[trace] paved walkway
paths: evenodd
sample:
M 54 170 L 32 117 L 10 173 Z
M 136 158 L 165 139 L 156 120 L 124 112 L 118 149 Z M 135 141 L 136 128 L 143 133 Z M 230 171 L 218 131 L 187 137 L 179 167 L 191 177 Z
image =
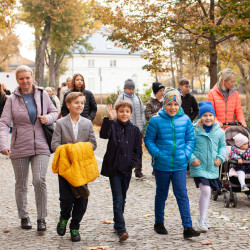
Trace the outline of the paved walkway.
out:
M 104 221 L 112 221 L 112 202 L 111 191 L 109 185 L 108 178 L 101 176 L 95 181 L 89 185 L 91 195 L 89 199 L 88 208 L 86 213 L 82 221 L 80 231 L 82 239 L 79 243 L 71 243 L 68 231 L 64 237 L 57 236 L 56 227 L 59 214 L 58 187 L 57 176 L 52 173 L 51 166 L 52 156 L 47 176 L 48 204 L 47 231 L 39 234 L 36 230 L 36 213 L 34 193 L 30 177 L 28 194 L 29 210 L 33 229 L 26 231 L 21 229 L 16 207 L 14 195 L 14 175 L 10 160 L 6 156 L 0 155 L 0 176 L 1 180 L 0 191 L 0 249 L 91 249 L 105 249 L 105 245 L 109 249 L 217 249 L 249 249 L 250 241 L 250 200 L 247 199 L 246 195 L 238 193 L 238 206 L 235 208 L 224 208 L 223 197 L 219 196 L 218 201 L 211 201 L 209 211 L 210 222 L 212 227 L 207 233 L 203 233 L 200 237 L 194 238 L 190 240 L 184 240 L 182 235 L 183 231 L 176 201 L 172 191 L 170 191 L 169 198 L 166 205 L 165 216 L 165 224 L 169 233 L 168 235 L 159 235 L 155 233 L 153 229 L 154 221 L 154 207 L 155 181 L 151 174 L 150 157 L 146 152 L 143 157 L 143 173 L 147 175 L 147 179 L 143 180 L 137 180 L 133 177 L 128 192 L 127 202 L 125 210 L 126 225 L 130 238 L 124 243 L 119 243 L 118 239 L 113 230 L 113 224 L 105 224 Z M 188 178 L 187 183 L 193 222 L 195 228 L 198 214 L 198 206 L 199 190 L 196 189 L 192 179 Z M 100 169 L 102 160 L 106 147 L 106 141 L 98 138 L 97 134 L 98 147 L 96 151 L 96 158 Z M 209 245 L 201 245 L 208 241 L 212 243 Z

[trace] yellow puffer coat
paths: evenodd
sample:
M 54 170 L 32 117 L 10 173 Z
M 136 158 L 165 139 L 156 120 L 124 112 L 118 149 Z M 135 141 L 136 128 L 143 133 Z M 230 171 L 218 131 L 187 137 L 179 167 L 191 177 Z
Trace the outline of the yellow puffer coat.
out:
M 66 179 L 72 186 L 77 187 L 84 185 L 95 180 L 99 175 L 97 164 L 94 153 L 92 144 L 89 142 L 80 142 L 73 144 L 65 144 L 60 146 L 56 149 L 53 161 L 52 166 L 53 173 L 57 173 Z

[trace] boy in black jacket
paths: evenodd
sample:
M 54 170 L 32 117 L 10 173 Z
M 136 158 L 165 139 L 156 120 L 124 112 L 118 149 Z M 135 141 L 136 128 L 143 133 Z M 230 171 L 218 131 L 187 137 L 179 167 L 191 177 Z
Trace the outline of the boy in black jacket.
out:
M 135 126 L 129 121 L 133 110 L 132 104 L 126 101 L 122 100 L 115 105 L 115 110 L 111 105 L 107 109 L 110 118 L 104 118 L 100 133 L 100 138 L 109 139 L 106 152 L 103 161 L 101 173 L 103 175 L 109 177 L 113 200 L 114 228 L 119 238 L 119 242 L 124 241 L 129 237 L 125 227 L 125 223 L 123 214 L 126 200 L 126 193 L 128 189 L 131 178 L 132 170 L 138 163 L 142 154 L 141 135 L 139 128 Z M 118 120 L 115 120 L 116 116 Z
M 194 96 L 189 93 L 190 87 L 189 81 L 186 79 L 182 79 L 179 83 L 179 89 L 181 94 L 182 102 L 181 106 L 183 109 L 185 114 L 189 116 L 192 122 L 196 117 L 199 111 L 198 105 L 196 100 Z

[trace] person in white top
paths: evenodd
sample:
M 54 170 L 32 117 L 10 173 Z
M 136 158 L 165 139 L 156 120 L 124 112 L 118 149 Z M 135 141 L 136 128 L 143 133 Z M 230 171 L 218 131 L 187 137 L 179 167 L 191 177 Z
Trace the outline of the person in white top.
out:
M 66 80 L 66 82 L 67 86 L 61 88 L 60 97 L 60 103 L 62 107 L 62 105 L 65 93 L 72 89 L 72 81 L 71 77 L 68 77 Z
M 58 111 L 59 114 L 61 110 L 61 106 L 60 101 L 56 94 L 55 93 L 55 88 L 53 87 L 51 87 L 52 93 L 52 97 L 56 104 L 56 107 Z

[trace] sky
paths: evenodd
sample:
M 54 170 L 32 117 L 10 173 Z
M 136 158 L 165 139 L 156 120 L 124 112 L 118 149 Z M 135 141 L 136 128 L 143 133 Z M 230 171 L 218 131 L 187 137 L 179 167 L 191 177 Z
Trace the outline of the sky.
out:
M 20 53 L 23 57 L 33 61 L 35 61 L 35 57 L 34 36 L 34 29 L 33 29 L 26 24 L 24 23 L 19 23 L 21 24 L 17 24 L 15 30 L 14 29 L 15 34 L 19 37 L 21 44 L 20 49 Z

